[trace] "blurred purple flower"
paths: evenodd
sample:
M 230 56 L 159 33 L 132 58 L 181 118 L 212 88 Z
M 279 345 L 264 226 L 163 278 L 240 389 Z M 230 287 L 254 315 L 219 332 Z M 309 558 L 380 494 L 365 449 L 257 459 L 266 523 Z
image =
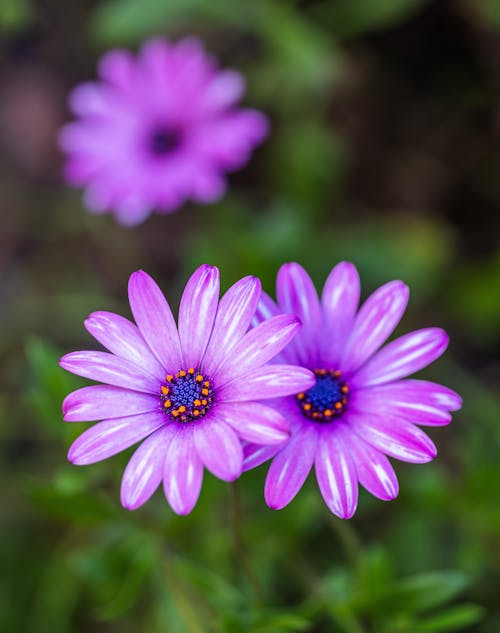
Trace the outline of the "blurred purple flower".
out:
M 99 62 L 99 82 L 89 82 L 76 87 L 70 97 L 70 108 L 79 119 L 61 129 L 60 146 L 68 155 L 64 173 L 68 183 L 85 187 L 85 204 L 91 212 L 100 213 L 114 211 L 119 222 L 126 225 L 137 225 L 152 212 L 171 213 L 187 199 L 202 203 L 214 202 L 223 196 L 226 186 L 224 172 L 238 169 L 248 161 L 252 151 L 268 134 L 267 118 L 260 112 L 235 107 L 245 91 L 244 80 L 240 74 L 232 70 L 220 71 L 197 39 L 186 39 L 174 44 L 158 38 L 144 43 L 136 59 L 129 51 L 114 50 L 105 54 Z
M 156 283 L 143 271 L 133 273 L 129 282 L 129 302 L 137 325 L 119 315 L 107 312 L 94 312 L 85 322 L 86 329 L 111 352 L 81 351 L 68 354 L 61 359 L 60 365 L 70 372 L 105 384 L 85 387 L 69 394 L 62 405 L 65 421 L 100 421 L 82 434 L 70 447 L 68 459 L 78 465 L 90 464 L 105 459 L 143 441 L 128 463 L 122 479 L 121 500 L 124 507 L 134 509 L 145 503 L 163 481 L 165 496 L 176 513 L 185 514 L 191 511 L 199 497 L 204 466 L 217 477 L 227 481 L 235 480 L 242 471 L 242 449 L 240 439 L 261 444 L 274 444 L 288 438 L 288 428 L 282 415 L 274 409 L 256 401 L 290 394 L 314 384 L 314 377 L 308 370 L 295 366 L 267 364 L 293 337 L 300 327 L 299 319 L 292 315 L 279 315 L 248 331 L 261 294 L 260 281 L 253 277 L 247 277 L 234 284 L 219 301 L 219 270 L 205 264 L 196 270 L 187 284 L 181 300 L 177 327 L 168 303 Z
M 250 443 L 245 446 L 244 471 L 253 468 L 272 458 L 265 485 L 265 500 L 271 508 L 281 509 L 293 499 L 302 486 L 313 465 L 321 493 L 329 509 L 341 518 L 350 518 L 356 510 L 358 498 L 358 482 L 376 497 L 388 501 L 398 495 L 398 481 L 387 456 L 413 463 L 426 463 L 436 457 L 436 449 L 430 438 L 415 425 L 441 426 L 451 422 L 450 412 L 461 408 L 461 398 L 448 388 L 428 381 L 410 379 L 400 380 L 431 363 L 444 352 L 448 344 L 448 335 L 439 328 L 422 329 L 400 337 L 378 350 L 397 326 L 405 310 L 409 294 L 407 286 L 400 281 L 389 282 L 373 293 L 358 311 L 360 283 L 356 268 L 351 263 L 343 262 L 333 268 L 325 284 L 320 302 L 310 277 L 297 263 L 284 264 L 279 271 L 277 281 L 277 304 L 264 292 L 254 320 L 256 324 L 282 313 L 294 313 L 303 321 L 303 328 L 276 360 L 312 369 L 317 377 L 316 384 L 308 390 L 278 400 L 272 403 L 288 420 L 292 436 L 282 445 L 266 446 Z

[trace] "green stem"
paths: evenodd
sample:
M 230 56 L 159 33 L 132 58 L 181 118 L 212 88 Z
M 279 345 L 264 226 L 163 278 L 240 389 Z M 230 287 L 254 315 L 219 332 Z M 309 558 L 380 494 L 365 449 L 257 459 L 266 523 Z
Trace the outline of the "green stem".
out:
M 354 568 L 358 568 L 360 566 L 362 555 L 362 547 L 360 539 L 356 531 L 350 521 L 342 520 L 332 516 L 330 521 L 330 525 L 337 538 L 343 546 L 347 559 Z

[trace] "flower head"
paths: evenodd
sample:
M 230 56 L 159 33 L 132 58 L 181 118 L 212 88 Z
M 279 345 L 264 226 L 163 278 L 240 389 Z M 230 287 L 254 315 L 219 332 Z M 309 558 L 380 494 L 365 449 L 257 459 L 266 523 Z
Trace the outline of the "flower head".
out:
M 333 268 L 325 284 L 320 301 L 310 278 L 304 269 L 295 263 L 285 264 L 279 271 L 277 281 L 277 304 L 264 293 L 254 322 L 258 323 L 282 313 L 296 313 L 304 323 L 302 329 L 279 356 L 279 362 L 291 363 L 311 369 L 316 377 L 315 386 L 274 402 L 275 407 L 287 417 L 292 436 L 281 445 L 266 446 L 250 443 L 245 446 L 244 470 L 248 470 L 272 458 L 265 485 L 265 498 L 270 507 L 279 509 L 287 505 L 299 491 L 313 465 L 322 495 L 329 509 L 342 518 L 350 518 L 356 510 L 358 498 L 358 482 L 377 498 L 388 500 L 398 495 L 398 481 L 387 456 L 412 463 L 424 463 L 436 457 L 436 449 L 432 441 L 417 425 L 441 426 L 451 421 L 450 412 L 461 408 L 461 398 L 448 388 L 431 382 L 405 378 L 435 360 L 446 350 L 449 336 L 439 328 L 422 329 L 400 337 L 379 349 L 399 323 L 408 302 L 408 287 L 400 281 L 389 282 L 374 292 L 358 310 L 360 283 L 356 268 L 351 263 L 343 262 Z
M 151 39 L 144 44 L 136 57 L 124 50 L 112 50 L 103 56 L 99 64 L 99 81 L 84 83 L 73 90 L 69 106 L 78 119 L 61 130 L 60 143 L 68 158 L 65 167 L 65 177 L 70 184 L 85 187 L 85 203 L 89 210 L 98 213 L 114 211 L 119 222 L 128 225 L 138 224 L 155 210 L 161 213 L 172 212 L 188 199 L 203 203 L 216 202 L 225 192 L 224 172 L 240 168 L 247 162 L 254 147 L 266 137 L 268 126 L 266 118 L 257 111 L 237 108 L 236 104 L 244 93 L 244 79 L 235 71 L 220 71 L 197 39 L 185 39 L 175 44 L 162 39 Z
M 246 277 L 234 284 L 219 301 L 219 270 L 204 264 L 191 276 L 182 295 L 177 327 L 168 303 L 155 282 L 144 271 L 133 272 L 129 284 L 130 306 L 137 325 L 123 317 L 109 312 L 94 312 L 85 322 L 86 329 L 110 351 L 81 351 L 64 355 L 59 364 L 68 371 L 105 384 L 85 387 L 69 394 L 62 405 L 65 421 L 100 421 L 82 434 L 70 447 L 68 459 L 78 465 L 98 462 L 142 441 L 130 460 L 122 478 L 121 499 L 125 508 L 134 509 L 146 502 L 163 481 L 166 498 L 176 513 L 187 514 L 194 507 L 200 492 L 204 467 L 221 479 L 228 481 L 238 478 L 242 469 L 242 440 L 264 444 L 280 443 L 289 436 L 286 422 L 281 414 L 260 401 L 311 387 L 315 379 L 308 370 L 295 366 L 268 364 L 294 336 L 300 327 L 299 318 L 291 315 L 279 315 L 248 331 L 261 294 L 260 281 L 253 277 Z

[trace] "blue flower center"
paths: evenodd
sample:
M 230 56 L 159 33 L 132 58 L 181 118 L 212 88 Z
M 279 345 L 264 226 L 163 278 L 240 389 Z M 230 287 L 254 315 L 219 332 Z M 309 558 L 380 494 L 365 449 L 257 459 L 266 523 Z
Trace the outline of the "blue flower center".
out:
M 161 393 L 160 397 L 162 409 L 173 420 L 180 423 L 192 422 L 205 416 L 214 401 L 214 391 L 210 381 L 192 367 L 186 370 L 181 370 L 174 375 L 170 374 L 166 376 L 166 381 L 161 387 Z
M 315 369 L 314 373 L 317 379 L 315 385 L 305 392 L 297 393 L 296 400 L 303 414 L 308 418 L 319 423 L 326 423 L 340 417 L 346 409 L 348 404 L 348 395 L 349 389 L 346 383 L 341 381 L 341 372 L 329 369 Z
M 149 141 L 151 150 L 154 155 L 160 157 L 164 157 L 175 152 L 179 148 L 182 143 L 182 135 L 181 131 L 172 127 L 163 127 L 155 130 L 152 134 Z

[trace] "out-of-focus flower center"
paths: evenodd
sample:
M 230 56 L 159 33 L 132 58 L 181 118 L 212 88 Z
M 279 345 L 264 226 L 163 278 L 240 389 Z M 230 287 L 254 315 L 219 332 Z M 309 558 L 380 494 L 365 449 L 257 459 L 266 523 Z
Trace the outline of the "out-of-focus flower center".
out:
M 210 381 L 200 373 L 193 368 L 185 370 L 181 370 L 174 375 L 171 374 L 167 375 L 165 384 L 162 385 L 160 397 L 163 409 L 173 421 L 184 423 L 192 422 L 205 416 L 213 402 L 214 398 L 214 391 Z
M 180 130 L 170 127 L 164 126 L 166 127 L 159 128 L 153 131 L 150 138 L 150 149 L 155 156 L 160 157 L 164 157 L 178 150 L 182 142 L 182 134 Z
M 346 383 L 341 381 L 341 372 L 330 369 L 315 369 L 314 372 L 317 380 L 314 386 L 308 390 L 297 394 L 296 399 L 299 406 L 303 414 L 308 418 L 319 423 L 327 423 L 339 417 L 346 410 L 348 403 L 348 395 L 349 389 Z

